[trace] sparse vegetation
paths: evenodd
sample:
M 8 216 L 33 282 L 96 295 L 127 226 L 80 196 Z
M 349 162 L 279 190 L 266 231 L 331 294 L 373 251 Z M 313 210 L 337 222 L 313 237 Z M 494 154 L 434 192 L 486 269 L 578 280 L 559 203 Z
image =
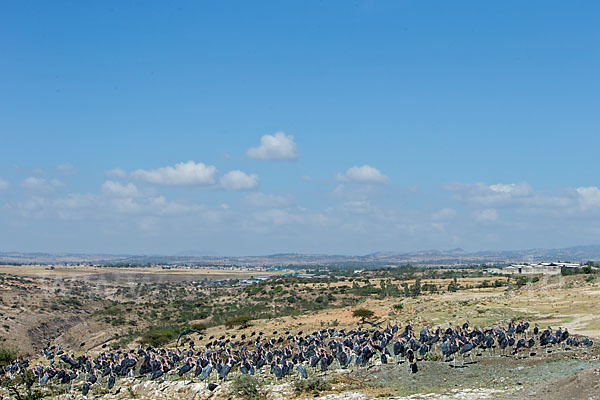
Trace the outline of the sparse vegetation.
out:
M 261 381 L 250 375 L 238 375 L 234 380 L 232 384 L 232 393 L 240 397 L 245 400 L 261 400 L 266 397 L 260 392 L 260 388 L 262 384 Z
M 319 392 L 331 390 L 332 386 L 329 381 L 322 377 L 316 377 L 314 376 L 307 379 L 298 379 L 294 381 L 294 391 L 298 393 L 311 392 L 318 394 Z
M 371 318 L 375 315 L 374 311 L 364 308 L 360 308 L 353 311 L 352 315 L 354 318 L 358 318 L 363 322 L 367 319 Z

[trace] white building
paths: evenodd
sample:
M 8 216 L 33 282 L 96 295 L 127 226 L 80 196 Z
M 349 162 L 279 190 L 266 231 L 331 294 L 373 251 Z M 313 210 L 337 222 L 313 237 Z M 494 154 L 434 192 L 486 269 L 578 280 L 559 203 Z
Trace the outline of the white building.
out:
M 563 267 L 572 268 L 580 268 L 581 264 L 558 262 L 544 262 L 540 263 L 529 263 L 515 264 L 502 268 L 501 273 L 505 274 L 528 275 L 544 274 L 545 275 L 556 275 L 560 274 Z

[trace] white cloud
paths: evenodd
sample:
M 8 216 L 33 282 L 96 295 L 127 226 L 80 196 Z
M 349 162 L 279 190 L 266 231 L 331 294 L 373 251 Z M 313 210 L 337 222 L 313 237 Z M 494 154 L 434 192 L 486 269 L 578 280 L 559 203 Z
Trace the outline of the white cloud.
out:
M 302 222 L 300 216 L 285 209 L 272 209 L 265 211 L 257 212 L 253 214 L 254 219 L 260 224 L 277 225 L 281 225 L 293 223 L 296 224 Z
M 233 190 L 250 190 L 256 188 L 258 185 L 258 176 L 255 174 L 247 174 L 238 170 L 234 170 L 227 173 L 220 178 L 220 183 L 222 188 Z
M 498 184 L 490 185 L 489 188 L 492 192 L 509 194 L 515 196 L 522 196 L 529 195 L 533 193 L 531 186 L 527 182 L 523 182 L 518 184 Z
M 14 204 L 9 207 L 19 215 L 25 217 L 41 218 L 44 217 L 56 217 L 60 219 L 67 220 L 90 218 L 97 215 L 98 207 L 100 203 L 98 197 L 92 194 L 85 194 L 73 193 L 66 196 L 53 199 L 45 197 L 41 195 L 34 195 Z
M 10 183 L 8 181 L 1 179 L 0 180 L 0 191 L 6 190 L 10 187 Z
M 482 183 L 468 184 L 453 183 L 445 186 L 446 189 L 454 193 L 453 199 L 464 203 L 468 206 L 475 209 L 496 209 L 501 208 L 514 210 L 523 215 L 530 215 L 537 214 L 558 217 L 581 215 L 588 214 L 592 211 L 596 212 L 600 210 L 600 191 L 595 187 L 566 188 L 556 192 L 550 192 L 534 191 L 529 184 L 524 182 L 517 184 L 502 184 L 486 185 Z M 593 206 L 598 203 L 599 207 Z
M 86 194 L 72 193 L 65 196 L 67 197 L 55 199 L 53 204 L 59 207 L 69 209 L 77 209 L 94 206 L 98 203 L 98 199 L 95 195 L 91 194 Z
M 127 176 L 127 172 L 120 168 L 114 168 L 107 171 L 105 171 L 105 175 L 110 176 L 116 177 L 123 178 Z
M 266 134 L 261 137 L 261 144 L 257 147 L 250 148 L 246 151 L 246 155 L 251 158 L 273 161 L 295 161 L 298 157 L 296 146 L 293 135 L 287 135 L 283 132 L 278 132 L 273 135 Z
M 364 215 L 369 214 L 373 211 L 373 207 L 372 207 L 370 202 L 365 200 L 359 200 L 355 201 L 350 201 L 343 203 L 342 208 L 345 212 L 352 214 L 362 214 Z
M 255 193 L 252 193 L 246 196 L 243 200 L 246 204 L 256 207 L 265 207 L 276 208 L 285 207 L 289 205 L 291 201 L 290 195 L 286 196 L 267 194 L 259 192 Z
M 347 201 L 367 200 L 371 198 L 379 192 L 376 187 L 372 185 L 350 185 L 340 184 L 330 193 L 334 198 L 338 198 Z
M 174 166 L 170 166 L 149 170 L 138 169 L 130 174 L 136 178 L 148 182 L 161 185 L 184 186 L 205 186 L 215 184 L 217 176 L 217 167 L 200 163 L 196 163 L 192 160 L 184 163 L 178 163 Z
M 64 186 L 64 183 L 57 179 L 53 179 L 49 180 L 43 178 L 29 177 L 24 179 L 21 185 L 23 188 L 31 190 L 42 191 L 49 192 L 55 190 L 56 188 Z
M 116 212 L 121 213 L 130 214 L 135 213 L 139 213 L 143 211 L 142 205 L 140 204 L 132 198 L 116 198 L 111 200 L 111 204 Z
M 56 169 L 58 172 L 66 176 L 71 176 L 76 175 L 78 171 L 76 167 L 69 163 L 65 163 L 57 166 Z
M 579 187 L 575 189 L 575 190 L 579 196 L 579 202 L 582 209 L 588 209 L 600 207 L 600 188 L 593 186 L 588 187 Z
M 345 173 L 338 173 L 336 176 L 336 180 L 341 181 L 353 181 L 358 183 L 371 184 L 385 184 L 389 183 L 389 178 L 374 167 L 367 165 L 357 166 L 349 168 Z
M 198 213 L 204 210 L 204 206 L 200 204 L 190 203 L 185 203 L 177 201 L 167 201 L 163 196 L 159 196 L 151 199 L 149 203 L 149 211 L 156 214 L 163 215 L 178 215 L 191 214 Z
M 108 180 L 102 184 L 102 192 L 107 195 L 121 197 L 136 197 L 140 195 L 138 188 L 133 183 L 129 183 L 126 185 L 120 184 L 120 183 Z
M 469 203 L 474 206 L 491 207 L 504 207 L 527 203 L 532 204 L 541 201 L 545 201 L 550 199 L 542 199 L 536 194 L 528 183 L 524 182 L 516 184 L 514 183 L 508 184 L 504 184 L 500 183 L 491 185 L 487 185 L 483 183 L 466 184 L 456 183 L 445 185 L 445 189 L 455 193 L 455 199 Z
M 432 219 L 437 221 L 450 219 L 456 216 L 456 210 L 451 208 L 444 208 L 437 211 L 432 214 Z
M 472 213 L 473 218 L 477 221 L 480 222 L 492 222 L 497 220 L 498 218 L 498 214 L 496 210 L 494 209 L 484 209 L 482 210 L 478 210 Z

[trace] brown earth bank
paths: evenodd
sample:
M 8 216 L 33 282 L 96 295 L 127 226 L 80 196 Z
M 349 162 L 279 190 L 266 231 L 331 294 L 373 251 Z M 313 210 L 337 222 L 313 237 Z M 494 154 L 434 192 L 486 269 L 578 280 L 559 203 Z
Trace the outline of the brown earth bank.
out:
M 523 399 L 532 399 L 563 400 L 567 399 L 578 400 L 595 400 L 600 399 L 600 368 L 590 368 L 566 377 L 557 378 L 548 382 L 544 382 L 537 384 L 518 393 L 516 398 Z

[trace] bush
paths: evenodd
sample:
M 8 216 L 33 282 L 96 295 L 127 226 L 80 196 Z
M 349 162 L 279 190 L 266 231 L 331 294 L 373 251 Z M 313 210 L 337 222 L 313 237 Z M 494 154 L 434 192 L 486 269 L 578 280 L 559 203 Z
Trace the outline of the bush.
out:
M 178 329 L 171 327 L 162 327 L 160 328 L 153 328 L 142 336 L 141 343 L 144 344 L 150 345 L 154 347 L 159 347 L 164 345 L 177 338 L 178 333 Z
M 374 312 L 371 310 L 363 308 L 359 308 L 359 309 L 354 310 L 352 314 L 353 317 L 362 319 L 363 321 L 368 318 L 372 318 L 374 316 Z
M 234 317 L 226 321 L 225 325 L 229 328 L 231 328 L 235 326 L 239 326 L 241 328 L 247 327 L 252 319 L 248 316 L 242 315 Z
M 399 311 L 403 310 L 403 306 L 404 307 L 402 303 L 398 303 L 394 305 L 393 304 L 393 309 L 397 311 Z
M 191 325 L 190 328 L 201 332 L 206 330 L 207 328 L 206 324 L 202 323 L 195 323 Z
M 11 363 L 16 359 L 18 355 L 16 351 L 11 349 L 3 348 L 5 347 L 0 347 L 0 367 L 2 367 Z
M 256 378 L 250 375 L 240 375 L 234 379 L 232 385 L 231 389 L 234 394 L 239 396 L 243 399 L 250 400 L 257 400 L 265 398 L 259 391 L 260 383 Z
M 318 377 L 310 377 L 307 379 L 301 379 L 294 381 L 294 390 L 299 393 L 306 392 L 315 392 L 326 391 L 331 389 L 331 384 L 327 381 L 322 378 Z
M 13 378 L 15 379 L 9 379 L 5 374 L 0 380 L 0 386 L 4 387 L 14 396 L 12 397 L 20 400 L 40 400 L 44 398 L 44 396 L 39 389 L 33 389 L 33 384 L 37 381 L 31 369 L 24 369 Z

